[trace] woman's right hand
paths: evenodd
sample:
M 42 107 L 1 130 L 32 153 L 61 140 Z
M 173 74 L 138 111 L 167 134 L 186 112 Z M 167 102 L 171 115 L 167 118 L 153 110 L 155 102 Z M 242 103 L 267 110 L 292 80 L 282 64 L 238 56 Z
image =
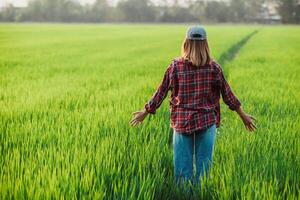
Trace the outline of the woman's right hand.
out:
M 131 126 L 135 127 L 136 126 L 140 125 L 146 117 L 148 114 L 148 113 L 145 109 L 140 111 L 134 112 L 131 114 L 134 116 L 130 122 Z

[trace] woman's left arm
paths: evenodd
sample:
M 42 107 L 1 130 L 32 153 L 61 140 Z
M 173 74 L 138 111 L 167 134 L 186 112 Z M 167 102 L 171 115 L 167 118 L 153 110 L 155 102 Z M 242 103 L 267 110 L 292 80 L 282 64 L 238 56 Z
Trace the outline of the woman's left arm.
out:
M 251 132 L 256 130 L 255 129 L 257 128 L 253 121 L 257 120 L 252 116 L 244 112 L 244 110 L 243 110 L 240 102 L 231 89 L 231 88 L 225 78 L 221 67 L 219 65 L 218 67 L 219 71 L 218 75 L 218 79 L 220 86 L 222 97 L 224 101 L 228 106 L 231 110 L 236 111 L 242 120 L 244 124 L 246 129 Z
M 158 88 L 154 94 L 148 102 L 144 105 L 144 109 L 140 111 L 137 111 L 132 113 L 134 116 L 130 122 L 131 125 L 134 126 L 141 124 L 148 114 L 155 114 L 157 109 L 158 109 L 167 95 L 168 92 L 171 86 L 171 81 L 170 79 L 173 68 L 172 63 L 168 66 L 168 67 L 164 74 L 163 80 L 161 82 Z

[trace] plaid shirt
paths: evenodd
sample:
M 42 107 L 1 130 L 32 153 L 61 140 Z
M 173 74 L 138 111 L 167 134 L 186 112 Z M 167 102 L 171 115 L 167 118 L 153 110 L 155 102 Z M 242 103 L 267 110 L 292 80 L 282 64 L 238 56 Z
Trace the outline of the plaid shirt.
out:
M 144 107 L 148 113 L 154 114 L 161 104 L 167 95 L 168 91 L 171 90 L 170 103 L 170 126 L 178 132 L 189 134 L 197 130 L 205 129 L 214 124 L 218 127 L 220 126 L 220 95 L 231 110 L 236 110 L 241 104 L 232 91 L 224 77 L 222 69 L 220 65 L 213 60 L 210 64 L 199 68 L 192 66 L 191 62 L 182 60 L 183 59 L 173 59 L 172 63 L 167 68 L 165 72 L 164 77 L 156 92 L 154 94 L 148 103 L 146 103 Z

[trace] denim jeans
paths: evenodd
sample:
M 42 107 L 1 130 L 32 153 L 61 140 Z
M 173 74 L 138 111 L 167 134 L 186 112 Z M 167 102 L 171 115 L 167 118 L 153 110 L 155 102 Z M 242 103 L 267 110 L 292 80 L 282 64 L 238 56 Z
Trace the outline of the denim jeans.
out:
M 215 139 L 216 129 L 216 125 L 213 125 L 208 128 L 204 130 L 195 131 L 190 135 L 185 135 L 174 130 L 173 133 L 174 162 L 175 181 L 178 186 L 182 184 L 189 182 L 194 185 L 200 184 L 200 178 L 206 176 L 204 177 L 208 178 L 209 171 L 212 165 L 213 154 Z M 193 159 L 195 155 L 196 176 L 194 176 L 193 167 L 194 166 Z

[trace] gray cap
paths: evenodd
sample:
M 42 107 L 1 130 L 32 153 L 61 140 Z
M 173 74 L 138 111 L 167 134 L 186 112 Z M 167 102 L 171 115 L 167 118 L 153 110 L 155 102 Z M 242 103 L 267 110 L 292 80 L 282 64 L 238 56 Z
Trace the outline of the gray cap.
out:
M 187 31 L 186 36 L 187 39 L 196 40 L 203 40 L 207 39 L 206 31 L 205 30 L 203 26 L 198 25 L 196 26 L 189 27 Z

